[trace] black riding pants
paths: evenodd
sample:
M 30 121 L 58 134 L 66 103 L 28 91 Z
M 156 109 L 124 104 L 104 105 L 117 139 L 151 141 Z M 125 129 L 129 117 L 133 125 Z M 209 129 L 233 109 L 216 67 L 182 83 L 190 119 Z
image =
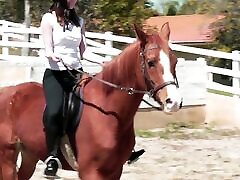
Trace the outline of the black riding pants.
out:
M 44 131 L 45 131 L 48 154 L 49 155 L 51 155 L 56 156 L 57 154 L 58 145 L 60 137 L 63 135 L 64 128 L 63 125 L 64 117 L 63 119 L 64 105 L 64 97 L 70 93 L 75 84 L 75 78 L 71 76 L 71 74 L 66 70 L 61 71 L 46 69 L 44 74 L 43 81 L 43 86 L 46 103 L 46 106 L 43 117 Z M 72 75 L 76 75 L 79 73 L 75 70 L 71 70 Z

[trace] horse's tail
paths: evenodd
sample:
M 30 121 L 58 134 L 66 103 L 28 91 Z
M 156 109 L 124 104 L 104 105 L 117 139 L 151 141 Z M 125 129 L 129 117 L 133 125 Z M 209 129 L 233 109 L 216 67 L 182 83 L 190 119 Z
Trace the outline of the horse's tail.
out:
M 17 156 L 16 169 L 17 173 L 18 172 L 21 166 L 22 162 L 22 155 L 20 151 Z
M 17 139 L 15 146 L 16 146 L 16 158 L 17 156 L 16 163 L 16 171 L 18 172 L 21 166 L 22 162 L 22 153 L 21 152 L 22 144 L 20 140 L 21 139 Z

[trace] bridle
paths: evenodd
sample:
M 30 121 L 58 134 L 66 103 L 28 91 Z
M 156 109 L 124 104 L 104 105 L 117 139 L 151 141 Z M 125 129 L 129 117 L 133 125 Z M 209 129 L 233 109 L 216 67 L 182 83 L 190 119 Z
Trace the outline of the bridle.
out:
M 165 87 L 169 85 L 175 85 L 178 89 L 179 87 L 178 81 L 176 76 L 175 74 L 174 81 L 168 81 L 161 83 L 163 84 L 155 85 L 155 84 L 150 78 L 148 73 L 147 72 L 147 67 L 144 54 L 148 51 L 151 50 L 155 49 L 159 49 L 159 46 L 155 44 L 156 45 L 151 46 L 151 48 L 145 49 L 142 46 L 140 50 L 141 64 L 141 72 L 142 72 L 146 87 L 147 91 L 151 96 L 152 97 L 156 100 L 156 93 L 160 90 L 161 90 Z

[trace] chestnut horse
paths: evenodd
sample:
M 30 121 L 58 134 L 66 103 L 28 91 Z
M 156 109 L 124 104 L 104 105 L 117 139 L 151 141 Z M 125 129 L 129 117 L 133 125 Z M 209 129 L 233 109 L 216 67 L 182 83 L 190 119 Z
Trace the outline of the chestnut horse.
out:
M 154 99 L 160 103 L 164 104 L 164 111 L 169 113 L 179 110 L 181 101 L 175 80 L 175 67 L 177 62 L 169 47 L 168 43 L 170 32 L 168 22 L 162 26 L 161 32 L 155 33 L 147 34 L 140 29 L 135 27 L 137 37 L 137 41 L 131 44 L 124 49 L 121 54 L 117 56 L 110 62 L 104 66 L 102 71 L 95 76 L 84 88 L 84 105 L 81 119 L 76 131 L 69 135 L 70 140 L 77 160 L 78 166 L 79 177 L 84 180 L 115 180 L 120 179 L 123 166 L 130 156 L 135 144 L 134 124 L 134 117 L 143 97 L 144 93 L 152 95 Z M 0 90 L 0 112 L 1 116 L 0 123 L 0 179 L 7 180 L 19 179 L 20 180 L 27 180 L 33 175 L 37 161 L 46 159 L 46 145 L 43 127 L 42 119 L 45 103 L 43 92 L 41 84 L 31 82 L 4 88 Z M 19 149 L 22 154 L 22 161 L 20 169 L 16 171 L 16 162 L 17 156 Z M 62 156 L 60 158 L 64 169 L 71 169 Z

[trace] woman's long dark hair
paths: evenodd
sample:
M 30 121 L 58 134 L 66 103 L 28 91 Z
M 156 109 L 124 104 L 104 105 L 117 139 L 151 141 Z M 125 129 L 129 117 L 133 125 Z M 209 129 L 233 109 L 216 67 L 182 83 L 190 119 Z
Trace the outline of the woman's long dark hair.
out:
M 72 23 L 76 26 L 79 27 L 80 25 L 79 18 L 74 8 L 73 9 L 69 9 L 67 4 L 67 0 L 53 0 L 53 3 L 49 10 L 50 12 L 55 11 L 57 16 L 59 16 L 63 18 L 64 18 L 64 26 L 63 28 L 65 32 L 65 28 L 68 29 L 68 25 L 70 21 Z M 60 12 L 62 13 L 59 13 Z

